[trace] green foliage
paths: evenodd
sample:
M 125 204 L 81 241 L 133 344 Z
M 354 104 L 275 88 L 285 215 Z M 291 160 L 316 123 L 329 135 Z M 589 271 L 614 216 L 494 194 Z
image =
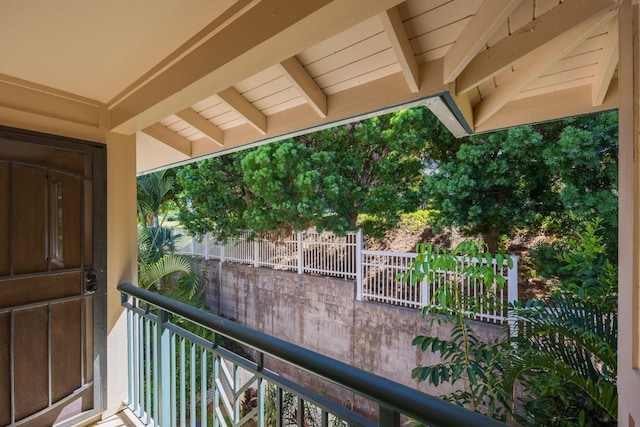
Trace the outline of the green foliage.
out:
M 403 213 L 412 212 L 420 206 L 424 164 L 429 159 L 427 148 L 439 146 L 431 140 L 435 134 L 445 135 L 446 131 L 426 108 L 416 108 L 356 122 L 330 129 L 323 130 L 278 143 L 273 143 L 249 150 L 183 167 L 178 172 L 178 181 L 183 190 L 179 198 L 181 223 L 194 234 L 212 233 L 220 240 L 234 236 L 240 230 L 252 230 L 256 232 L 301 230 L 314 225 L 319 230 L 329 230 L 339 234 L 355 229 L 358 216 L 363 215 L 366 219 L 360 224 L 368 235 L 381 236 L 384 231 L 397 225 Z
M 554 171 L 556 178 L 556 189 L 565 212 L 586 220 L 592 220 L 597 216 L 602 218 L 602 231 L 606 240 L 611 248 L 617 248 L 617 232 L 618 144 L 618 112 L 607 112 L 598 114 L 579 117 L 559 122 L 563 127 L 557 138 L 545 148 L 543 154 L 545 164 Z
M 429 196 L 429 205 L 438 210 L 438 222 L 442 225 L 458 227 L 470 235 L 482 234 L 492 251 L 496 250 L 499 237 L 512 232 L 515 227 L 537 227 L 543 217 L 558 206 L 558 201 L 550 185 L 552 178 L 550 170 L 545 166 L 542 154 L 544 143 L 542 136 L 531 127 L 520 127 L 490 134 L 469 137 L 449 158 L 442 159 L 438 170 L 426 179 L 425 193 Z
M 242 215 L 249 229 L 269 232 L 303 230 L 317 224 L 321 228 L 331 228 L 340 231 L 349 225 L 331 221 L 337 217 L 331 214 L 329 203 L 334 193 L 339 191 L 346 186 L 335 172 L 332 152 L 316 152 L 306 146 L 290 140 L 279 144 L 269 144 L 248 153 L 242 160 L 243 182 L 250 201 Z
M 174 237 L 171 231 L 163 227 L 148 227 L 138 224 L 138 286 L 145 289 L 156 290 L 162 290 L 164 294 L 187 303 L 197 294 L 200 284 L 200 275 L 196 272 L 191 259 L 165 250 L 173 245 L 169 242 L 162 241 L 163 236 L 171 241 Z M 176 279 L 176 274 L 182 275 Z
M 617 313 L 567 292 L 557 292 L 547 301 L 531 302 L 525 305 L 517 304 L 513 307 L 514 312 L 520 319 L 521 326 L 517 337 L 512 339 L 513 347 L 504 367 L 504 388 L 512 391 L 517 381 L 522 382 L 526 397 L 521 401 L 522 408 L 515 413 L 516 419 L 524 425 L 546 425 L 553 426 L 576 425 L 615 425 L 617 414 L 616 368 L 617 364 Z
M 165 206 L 172 202 L 175 197 L 176 184 L 175 179 L 175 173 L 169 169 L 140 176 L 137 180 L 137 200 L 138 222 L 150 226 L 159 226 L 159 215 L 165 211 Z
M 431 210 L 419 210 L 414 212 L 403 214 L 400 219 L 399 226 L 406 227 L 414 231 L 418 231 L 431 226 L 434 221 L 434 217 L 437 213 Z
M 190 164 L 179 169 L 177 173 L 177 180 L 183 191 L 178 195 L 179 219 L 183 226 L 195 235 L 203 235 L 208 232 L 213 233 L 219 241 L 224 241 L 230 237 L 237 236 L 239 232 L 248 228 L 243 216 L 250 199 L 243 184 L 241 161 L 248 152 L 239 152 Z
M 544 277 L 557 279 L 560 290 L 569 292 L 588 302 L 599 306 L 604 310 L 615 310 L 617 306 L 617 266 L 610 261 L 600 218 L 590 222 L 583 223 L 580 228 L 576 230 L 575 237 L 565 237 L 554 245 L 547 244 L 538 246 L 532 253 L 537 265 L 541 266 L 540 274 Z
M 442 383 L 461 384 L 460 388 L 452 393 L 441 397 L 447 400 L 494 418 L 504 420 L 509 407 L 508 396 L 504 391 L 500 381 L 502 369 L 502 358 L 509 345 L 505 342 L 489 343 L 482 342 L 476 335 L 468 319 L 483 309 L 494 309 L 495 300 L 490 293 L 487 297 L 473 298 L 469 297 L 464 293 L 465 284 L 474 281 L 483 282 L 490 290 L 495 283 L 497 289 L 504 287 L 505 279 L 495 273 L 492 267 L 494 261 L 500 265 L 506 260 L 508 265 L 512 265 L 511 259 L 498 254 L 495 257 L 488 253 L 484 244 L 466 240 L 449 252 L 435 245 L 419 245 L 417 258 L 412 265 L 412 274 L 404 276 L 405 283 L 410 276 L 415 283 L 424 280 L 429 284 L 435 283 L 439 271 L 458 271 L 457 275 L 448 275 L 449 279 L 435 290 L 432 302 L 422 309 L 423 318 L 429 316 L 430 323 L 445 323 L 451 326 L 451 336 L 446 339 L 428 336 L 418 336 L 411 342 L 422 350 L 440 354 L 442 362 L 434 365 L 417 367 L 412 372 L 412 377 L 420 381 L 426 381 L 435 386 Z M 484 261 L 473 265 L 465 261 L 474 258 Z
M 430 206 L 439 211 L 438 225 L 458 227 L 469 235 L 482 234 L 491 250 L 495 252 L 500 235 L 509 235 L 518 227 L 536 233 L 550 218 L 560 232 L 571 228 L 576 221 L 591 220 L 599 215 L 607 219 L 602 223 L 605 238 L 611 248 L 616 248 L 617 242 L 617 112 L 608 112 L 537 125 L 510 129 L 485 135 L 476 135 L 460 140 L 457 144 L 444 140 L 443 145 L 451 144 L 447 149 L 441 149 L 437 158 L 438 168 L 426 178 L 425 190 Z
M 527 397 L 522 401 L 522 410 L 515 414 L 522 424 L 559 426 L 568 425 L 614 425 L 617 414 L 616 368 L 617 356 L 617 269 L 607 257 L 599 219 L 583 225 L 574 238 L 565 238 L 561 243 L 562 251 L 555 257 L 559 265 L 557 276 L 560 280 L 558 288 L 548 300 L 519 303 L 512 307 L 513 315 L 520 319 L 519 334 L 513 341 L 513 350 L 504 369 L 505 388 L 512 388 L 517 381 L 522 382 Z

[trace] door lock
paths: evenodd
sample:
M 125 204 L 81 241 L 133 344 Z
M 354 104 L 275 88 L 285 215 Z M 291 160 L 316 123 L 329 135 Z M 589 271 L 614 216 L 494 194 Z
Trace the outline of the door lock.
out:
M 85 273 L 85 293 L 93 293 L 97 291 L 97 275 L 94 271 L 90 271 Z

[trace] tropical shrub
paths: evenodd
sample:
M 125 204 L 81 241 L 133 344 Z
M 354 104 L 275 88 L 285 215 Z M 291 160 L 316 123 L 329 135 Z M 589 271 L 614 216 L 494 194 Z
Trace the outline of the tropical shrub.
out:
M 501 359 L 508 346 L 505 340 L 493 343 L 485 343 L 478 338 L 469 319 L 484 309 L 492 311 L 497 303 L 491 291 L 483 297 L 471 297 L 463 292 L 464 285 L 472 281 L 482 282 L 487 289 L 501 289 L 505 282 L 505 278 L 494 272 L 493 263 L 500 265 L 506 260 L 511 268 L 512 260 L 499 254 L 494 257 L 486 251 L 487 247 L 482 242 L 464 241 L 450 252 L 435 245 L 419 245 L 417 258 L 412 265 L 412 274 L 404 277 L 405 282 L 411 277 L 414 283 L 424 280 L 430 285 L 435 282 L 437 271 L 458 271 L 457 275 L 446 275 L 450 279 L 435 290 L 431 303 L 422 309 L 422 315 L 431 323 L 445 323 L 451 326 L 451 335 L 449 339 L 418 335 L 412 342 L 422 350 L 440 354 L 442 362 L 434 365 L 416 367 L 412 372 L 412 377 L 438 387 L 442 382 L 460 386 L 457 390 L 441 397 L 445 400 L 464 406 L 493 418 L 504 420 L 510 406 L 507 395 L 502 388 L 502 366 Z M 477 264 L 467 263 L 468 258 L 483 260 Z

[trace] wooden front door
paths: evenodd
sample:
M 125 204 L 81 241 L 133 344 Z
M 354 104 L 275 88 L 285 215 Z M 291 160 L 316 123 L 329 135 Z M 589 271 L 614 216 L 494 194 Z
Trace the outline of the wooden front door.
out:
M 0 426 L 45 426 L 74 424 L 103 410 L 103 377 L 104 371 L 106 282 L 105 261 L 105 149 L 99 145 L 0 127 Z

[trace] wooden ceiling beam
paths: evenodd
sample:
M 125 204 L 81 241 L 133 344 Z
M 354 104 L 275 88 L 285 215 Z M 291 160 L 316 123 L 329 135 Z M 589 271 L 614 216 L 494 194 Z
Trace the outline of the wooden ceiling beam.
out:
M 383 26 L 402 71 L 411 92 L 416 94 L 419 90 L 420 85 L 419 74 L 419 65 L 416 59 L 399 12 L 397 6 L 384 12 L 379 15 Z
M 207 26 L 208 34 L 198 34 L 199 39 L 189 45 L 189 49 L 183 49 L 160 69 L 130 87 L 109 105 L 111 116 L 111 131 L 126 134 L 131 134 L 190 106 L 213 94 L 218 93 L 263 70 L 287 59 L 365 20 L 399 4 L 404 0 L 355 0 L 343 1 L 321 0 L 256 0 L 249 2 L 234 2 L 233 7 Z M 245 5 L 239 10 L 235 4 Z
M 618 5 L 615 0 L 565 0 L 564 2 L 553 8 L 519 30 L 473 58 L 457 78 L 457 87 L 458 93 L 465 93 L 510 67 L 519 61 L 531 56 L 556 38 L 594 17 L 601 16 L 617 9 Z
M 608 34 L 602 51 L 599 60 L 597 68 L 592 85 L 592 105 L 595 107 L 602 105 L 614 75 L 615 70 L 618 63 L 619 49 L 618 39 L 619 35 L 618 28 L 618 21 L 617 16 L 612 18 L 608 28 Z
M 532 81 L 556 63 L 564 56 L 585 40 L 608 19 L 615 15 L 616 11 L 612 10 L 605 14 L 591 19 L 573 28 L 545 45 L 544 49 L 538 51 L 536 55 L 518 63 L 517 68 L 492 92 L 475 107 L 474 111 L 475 127 L 480 126 L 494 114 L 506 105 L 509 101 Z
M 188 108 L 176 113 L 177 116 L 189 124 L 197 129 L 205 135 L 212 141 L 222 148 L 224 145 L 224 132 L 218 127 L 191 108 Z
M 323 118 L 327 118 L 327 98 L 325 94 L 301 64 L 295 56 L 278 64 L 278 67 L 285 76 L 298 90 L 318 115 Z
M 263 135 L 266 135 L 267 131 L 267 123 L 266 116 L 257 109 L 233 87 L 231 87 L 222 91 L 217 94 L 218 97 L 247 121 L 254 128 Z
M 192 158 L 191 142 L 185 138 L 159 123 L 156 123 L 142 130 L 146 134 L 167 145 L 187 156 Z
M 444 58 L 444 83 L 452 83 L 462 71 L 485 46 L 488 41 L 494 34 L 506 21 L 513 12 L 520 4 L 523 0 L 485 0 L 474 17 L 469 22 L 462 33 L 448 51 Z

